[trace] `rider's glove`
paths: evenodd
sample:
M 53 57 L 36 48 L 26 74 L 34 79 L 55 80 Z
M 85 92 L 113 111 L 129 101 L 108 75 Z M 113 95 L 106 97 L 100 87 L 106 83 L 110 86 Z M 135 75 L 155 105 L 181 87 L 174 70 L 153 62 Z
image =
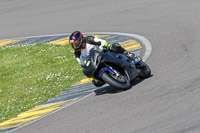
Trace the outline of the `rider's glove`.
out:
M 108 47 L 105 45 L 100 45 L 99 48 L 101 50 L 105 49 L 106 48 Z
M 102 40 L 101 42 L 100 49 L 102 50 L 103 49 L 107 49 L 105 48 L 109 49 L 109 45 L 107 41 L 106 40 Z
M 99 52 L 105 52 L 107 48 L 108 47 L 104 45 L 100 45 L 102 46 L 99 46 Z

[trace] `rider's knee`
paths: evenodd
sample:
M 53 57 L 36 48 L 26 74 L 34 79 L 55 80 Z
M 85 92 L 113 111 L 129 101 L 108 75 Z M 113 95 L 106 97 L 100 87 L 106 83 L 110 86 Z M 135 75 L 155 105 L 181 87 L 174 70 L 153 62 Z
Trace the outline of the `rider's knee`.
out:
M 110 44 L 110 48 L 111 52 L 114 52 L 119 53 L 120 52 L 122 48 L 120 44 L 118 43 L 112 43 L 114 44 Z

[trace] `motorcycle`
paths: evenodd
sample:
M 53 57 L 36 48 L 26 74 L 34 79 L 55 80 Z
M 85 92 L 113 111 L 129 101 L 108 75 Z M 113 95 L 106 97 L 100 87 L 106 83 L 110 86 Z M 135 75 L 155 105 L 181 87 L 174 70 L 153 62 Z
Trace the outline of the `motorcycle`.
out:
M 81 63 L 83 74 L 89 78 L 91 78 L 96 79 L 106 83 L 118 89 L 120 89 L 125 90 L 130 88 L 131 86 L 130 81 L 131 81 L 139 77 L 143 79 L 148 77 L 151 75 L 151 71 L 148 65 L 144 62 L 143 61 L 143 66 L 141 66 L 137 68 L 134 62 L 124 55 L 125 54 L 115 53 L 111 52 L 106 49 L 100 50 L 94 48 L 92 49 L 91 49 L 87 55 L 81 57 L 82 65 Z M 136 57 L 135 62 L 140 61 L 140 57 Z

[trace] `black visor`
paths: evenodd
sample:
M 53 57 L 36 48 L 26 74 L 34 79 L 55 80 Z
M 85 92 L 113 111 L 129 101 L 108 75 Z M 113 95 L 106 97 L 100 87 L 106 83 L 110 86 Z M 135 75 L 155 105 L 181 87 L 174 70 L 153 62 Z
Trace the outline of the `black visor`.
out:
M 78 42 L 71 43 L 72 47 L 74 50 L 78 50 L 80 48 L 81 44 L 81 40 L 76 41 Z

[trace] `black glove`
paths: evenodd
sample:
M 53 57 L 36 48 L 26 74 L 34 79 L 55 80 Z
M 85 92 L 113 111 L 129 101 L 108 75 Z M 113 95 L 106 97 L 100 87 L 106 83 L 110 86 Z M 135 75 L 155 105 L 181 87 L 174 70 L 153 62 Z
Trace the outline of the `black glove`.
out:
M 98 80 L 92 80 L 92 82 L 96 87 L 100 87 L 105 84 L 105 82 Z

